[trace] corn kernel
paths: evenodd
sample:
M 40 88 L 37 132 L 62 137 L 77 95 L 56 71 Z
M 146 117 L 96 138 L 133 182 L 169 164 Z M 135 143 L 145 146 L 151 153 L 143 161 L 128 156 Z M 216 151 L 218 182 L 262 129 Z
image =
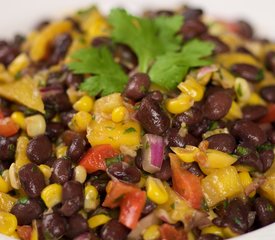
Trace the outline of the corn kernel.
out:
M 103 214 L 98 214 L 100 215 L 96 215 L 92 217 L 88 220 L 88 224 L 90 228 L 95 228 L 106 223 L 112 219 L 108 216 Z
M 45 120 L 43 116 L 39 114 L 25 118 L 26 125 L 26 129 L 28 136 L 33 137 L 44 134 L 46 130 L 46 124 Z
M 12 187 L 12 188 L 17 189 L 19 189 L 21 185 L 19 179 L 18 172 L 17 174 L 17 169 L 15 163 L 12 163 L 9 169 L 9 175 L 10 183 Z
M 252 179 L 249 173 L 250 172 L 247 172 L 243 171 L 245 172 L 240 172 L 239 175 L 241 183 L 244 189 L 249 185 L 252 183 Z M 250 197 L 254 197 L 256 193 L 256 191 L 254 191 L 250 193 L 249 196 Z
M 248 101 L 250 97 L 252 92 L 249 84 L 246 79 L 241 78 L 237 77 L 239 78 L 236 78 L 234 86 L 235 92 L 237 97 L 240 102 L 244 102 L 244 103 Z
M 185 148 L 175 147 L 171 147 L 171 150 L 184 162 L 190 163 L 195 161 L 195 157 L 198 152 L 201 151 L 197 147 L 189 145 L 186 145 Z
M 92 108 L 93 108 L 94 102 L 92 98 L 88 96 L 84 96 L 80 98 L 73 106 L 73 108 L 77 111 L 91 112 Z
M 0 212 L 0 233 L 7 235 L 9 235 L 13 233 L 16 230 L 17 226 L 17 220 L 15 216 L 13 214 L 1 211 Z
M 86 131 L 87 127 L 92 120 L 92 118 L 91 114 L 88 113 L 83 111 L 79 111 L 81 112 L 76 113 L 73 117 L 70 123 L 69 122 L 69 127 L 73 130 L 79 132 L 81 132 Z
M 127 112 L 127 109 L 123 106 L 118 107 L 114 108 L 111 115 L 112 119 L 113 122 L 118 123 L 122 121 L 124 120 L 122 119 L 124 119 Z
M 160 234 L 159 227 L 158 225 L 152 225 L 146 229 L 143 234 L 143 239 L 146 240 L 156 240 L 160 238 Z
M 9 174 L 9 170 L 7 169 L 2 172 L 2 176 L 1 176 L 3 180 L 4 180 L 7 185 L 8 189 L 8 191 L 12 190 L 12 187 L 10 181 Z M 1 183 L 0 185 L 1 187 Z M 1 193 L 1 189 L 0 191 Z
M 149 176 L 146 181 L 146 190 L 148 198 L 152 201 L 157 204 L 164 204 L 167 200 L 168 202 L 168 194 L 163 184 L 160 179 L 154 178 Z
M 140 179 L 141 180 L 137 183 L 137 187 L 141 188 L 145 187 L 146 181 L 145 177 L 142 176 Z
M 94 210 L 99 204 L 98 192 L 96 188 L 95 187 L 91 185 L 87 185 L 84 190 L 84 209 L 87 211 Z
M 28 163 L 30 163 L 30 161 L 27 156 L 26 152 L 27 146 L 29 142 L 28 138 L 24 136 L 21 136 L 17 139 L 17 143 L 15 155 L 15 162 L 17 169 L 19 169 L 23 166 Z
M 59 184 L 54 183 L 54 184 L 49 185 L 43 189 L 41 193 L 41 197 L 45 204 L 48 208 L 51 208 L 62 201 L 62 186 Z
M 213 234 L 219 236 L 223 238 L 224 237 L 223 233 L 223 229 L 213 225 L 214 226 L 211 226 L 203 228 L 201 233 L 202 235 L 207 234 Z
M 187 94 L 191 96 L 194 100 L 195 101 L 200 101 L 203 97 L 205 89 L 205 87 L 198 83 L 193 77 L 189 77 L 188 79 L 183 82 L 181 82 L 178 86 L 178 87 L 181 91 L 182 92 Z
M 25 129 L 26 126 L 25 121 L 25 117 L 23 113 L 18 111 L 17 112 L 13 112 L 11 116 L 11 119 L 20 126 L 21 129 Z
M 28 66 L 30 61 L 29 60 L 28 56 L 24 53 L 22 53 L 16 57 L 11 63 L 8 68 L 9 73 L 13 75 L 14 76 Z
M 95 113 L 104 114 L 111 114 L 114 109 L 123 105 L 123 100 L 120 93 L 114 93 L 100 98 L 95 101 L 94 107 L 94 111 Z
M 45 180 L 46 184 L 49 184 L 49 178 L 50 180 L 51 172 L 52 172 L 50 167 L 48 165 L 42 164 L 38 166 L 42 173 L 43 173 Z
M 56 154 L 57 158 L 61 158 L 66 156 L 67 155 L 67 151 L 68 147 L 66 146 L 61 145 L 57 147 L 56 148 Z
M 31 238 L 30 240 L 39 240 L 39 238 L 37 226 L 37 222 L 35 219 L 32 223 L 32 227 Z
M 242 112 L 240 106 L 234 101 L 233 101 L 230 109 L 229 110 L 229 111 L 225 117 L 228 120 L 232 120 L 241 119 L 242 117 Z
M 194 102 L 193 98 L 189 95 L 185 93 L 181 93 L 180 95 L 175 98 L 171 99 L 168 99 L 166 102 L 166 107 L 169 112 L 173 114 L 178 114 L 182 113 L 186 111 L 192 107 Z
M 81 183 L 84 183 L 86 179 L 87 175 L 86 169 L 83 166 L 79 165 L 75 167 L 74 170 L 74 177 L 75 181 L 77 181 Z
M 10 212 L 11 209 L 17 200 L 17 199 L 13 197 L 8 194 L 0 192 L 0 213 L 2 209 L 2 211 Z
M 10 184 L 6 181 L 4 179 L 1 175 L 0 178 L 0 192 L 6 193 L 10 191 L 11 189 Z

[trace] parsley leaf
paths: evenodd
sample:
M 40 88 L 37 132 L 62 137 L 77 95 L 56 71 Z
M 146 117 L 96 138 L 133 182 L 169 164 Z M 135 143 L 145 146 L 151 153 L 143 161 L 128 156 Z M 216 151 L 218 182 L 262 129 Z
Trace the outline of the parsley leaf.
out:
M 132 127 L 128 128 L 124 131 L 124 134 L 135 132 L 136 132 L 136 129 Z
M 108 95 L 115 92 L 122 92 L 123 89 L 128 80 L 128 76 L 124 73 L 119 64 L 115 63 L 112 55 L 106 47 L 100 48 L 91 48 L 81 49 L 73 53 L 72 58 L 76 60 L 68 64 L 69 69 L 78 74 L 94 74 L 85 80 L 80 86 L 80 90 L 87 92 L 89 95 L 94 96 L 100 94 L 103 96 Z
M 211 54 L 214 47 L 212 43 L 200 41 L 201 40 L 192 40 L 183 46 L 180 52 L 169 52 L 157 58 L 156 62 L 152 67 L 149 73 L 152 81 L 153 82 L 169 90 L 174 89 L 182 80 L 188 72 L 191 67 L 198 67 L 207 65 L 211 64 L 211 60 L 204 58 Z
M 109 16 L 109 21 L 113 28 L 112 37 L 114 41 L 128 45 L 136 54 L 138 58 L 139 66 L 139 70 L 142 72 L 146 72 L 157 56 L 161 55 L 169 51 L 173 51 L 178 49 L 180 45 L 180 39 L 176 35 L 180 28 L 183 22 L 183 16 L 164 17 L 160 17 L 154 20 L 146 18 L 142 18 L 130 15 L 125 10 L 121 9 L 113 9 Z

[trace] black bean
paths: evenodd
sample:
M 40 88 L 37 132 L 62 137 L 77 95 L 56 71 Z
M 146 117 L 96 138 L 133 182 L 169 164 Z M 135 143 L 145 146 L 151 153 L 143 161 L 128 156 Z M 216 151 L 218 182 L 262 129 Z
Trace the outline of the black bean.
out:
M 54 212 L 54 213 L 47 214 L 43 216 L 42 221 L 42 229 L 44 236 L 48 236 L 51 239 L 58 239 L 60 238 L 66 233 L 67 229 L 67 223 L 65 218 L 58 214 L 59 213 Z
M 203 34 L 200 38 L 203 40 L 208 41 L 213 43 L 215 47 L 214 50 L 214 54 L 218 54 L 228 52 L 230 50 L 229 46 L 225 44 L 222 40 L 215 36 L 207 34 Z
M 60 71 L 57 71 L 49 73 L 48 77 L 46 81 L 46 87 L 42 88 L 42 92 L 46 92 L 49 95 L 53 90 L 57 92 L 55 93 L 62 92 L 63 92 L 63 87 L 65 79 L 65 78 L 67 75 L 68 74 Z M 41 92 L 41 89 L 40 90 Z
M 13 45 L 4 41 L 0 41 L 0 63 L 1 63 L 6 66 L 8 66 L 15 58 L 18 54 L 19 53 L 18 49 L 13 46 L 11 46 Z
M 91 43 L 93 47 L 101 47 L 103 46 L 110 47 L 114 44 L 113 43 L 111 38 L 102 36 L 103 37 L 95 37 L 92 41 L 92 43 Z
M 147 73 L 137 73 L 130 77 L 130 78 L 124 90 L 123 95 L 130 99 L 134 101 L 137 101 L 144 97 L 148 90 L 150 86 L 150 79 Z
M 271 51 L 267 53 L 265 59 L 265 64 L 268 70 L 270 70 L 274 75 L 275 73 L 275 51 Z
M 16 141 L 18 137 L 18 135 L 15 135 L 11 137 L 4 137 L 0 136 L 0 161 L 9 161 L 14 159 L 16 146 Z
M 95 172 L 90 178 L 88 182 L 95 187 L 98 191 L 100 195 L 104 195 L 106 191 L 106 187 L 110 179 L 108 175 L 105 173 L 99 172 Z
M 63 125 L 67 127 L 70 122 L 71 121 L 73 117 L 76 112 L 75 110 L 70 110 L 72 111 L 67 111 L 63 112 L 60 114 L 61 122 Z
M 157 102 L 147 98 L 143 98 L 141 102 L 141 104 L 136 114 L 137 119 L 139 120 L 143 128 L 149 133 L 160 135 L 162 134 L 167 130 L 170 125 L 170 120 L 168 116 L 160 106 Z
M 73 162 L 77 163 L 79 161 L 81 157 L 84 153 L 86 148 L 86 143 L 87 145 L 85 138 L 81 135 L 80 134 L 75 138 L 74 138 L 69 147 L 67 151 L 67 155 Z
M 42 214 L 43 213 L 43 209 L 39 200 L 35 199 L 28 199 L 25 201 L 20 201 L 20 200 L 12 207 L 11 212 L 13 214 L 16 216 L 18 223 L 18 225 L 28 225 L 32 223 L 32 220 L 39 218 Z
M 193 162 L 189 168 L 187 170 L 193 174 L 194 175 L 199 177 L 204 176 L 204 175 L 199 166 L 198 163 L 194 162 Z
M 66 236 L 67 236 L 72 239 L 84 233 L 89 231 L 89 229 L 87 221 L 81 214 L 77 213 L 77 214 L 71 216 L 68 220 L 68 230 L 66 234 Z
M 56 141 L 60 135 L 64 132 L 64 128 L 63 124 L 62 124 L 58 122 L 51 122 L 47 123 L 46 129 L 46 133 L 45 133 L 48 138 L 52 141 Z
M 22 187 L 25 192 L 28 196 L 32 198 L 39 197 L 41 192 L 45 187 L 46 186 L 44 176 L 43 174 L 37 166 L 37 165 L 33 163 L 29 163 L 20 168 L 19 173 L 19 179 Z
M 223 133 L 219 134 L 216 134 L 209 137 L 204 140 L 207 140 L 209 143 L 209 147 L 210 149 L 214 149 L 228 153 L 232 153 L 235 149 L 236 147 L 236 143 L 235 138 L 230 134 Z
M 195 20 L 191 20 L 185 21 L 185 22 L 182 28 L 181 27 L 181 32 L 185 41 L 187 41 L 193 38 L 197 37 L 206 32 L 207 32 L 207 28 L 205 24 L 201 21 L 197 19 L 193 19 Z
M 114 219 L 112 219 L 103 226 L 100 232 L 100 236 L 102 240 L 124 240 L 126 239 L 129 232 L 129 230 L 123 225 L 116 220 Z
M 35 137 L 28 143 L 26 151 L 28 158 L 33 162 L 37 164 L 42 164 L 44 163 L 51 157 L 52 153 L 52 145 L 48 137 L 44 135 L 40 135 L 36 137 Z
M 52 173 L 50 179 L 51 183 L 54 183 L 63 184 L 69 181 L 72 177 L 72 165 L 70 160 L 63 158 L 61 158 L 54 161 L 52 167 Z
M 263 164 L 258 155 L 256 152 L 253 152 L 246 155 L 242 156 L 238 159 L 237 164 L 241 164 L 249 166 L 258 171 L 261 172 L 263 171 Z
M 211 120 L 218 120 L 224 117 L 228 112 L 232 104 L 232 98 L 227 92 L 223 91 L 219 91 L 213 93 L 207 97 L 205 102 L 203 110 L 205 117 L 206 117 Z
M 275 103 L 275 85 L 271 86 L 267 86 L 261 89 L 260 92 L 261 96 L 267 101 L 270 102 Z
M 275 144 L 275 130 L 273 130 L 269 132 L 268 135 L 268 140 L 273 144 Z
M 155 173 L 154 172 L 154 177 L 161 179 L 162 181 L 166 181 L 170 179 L 171 177 L 172 172 L 171 171 L 170 161 L 168 160 L 164 160 L 161 167 L 160 171 L 159 171 Z
M 238 63 L 240 64 L 235 64 L 231 66 L 231 69 L 232 73 L 249 81 L 253 83 L 256 83 L 260 81 L 264 78 L 264 75 L 263 70 L 255 66 L 248 64 L 242 63 Z
M 43 98 L 43 100 L 47 108 L 51 109 L 57 112 L 61 112 L 70 110 L 72 106 L 71 105 L 70 101 L 66 93 L 62 92 L 63 93 L 58 93 L 54 95 L 46 96 L 48 97 Z
M 84 80 L 82 75 L 72 74 L 74 73 L 69 73 L 66 78 L 65 81 L 66 84 L 68 88 L 71 87 L 73 87 L 77 89 L 79 86 L 83 81 Z
M 188 127 L 188 132 L 194 136 L 194 137 L 201 138 L 202 134 L 209 130 L 209 126 L 211 122 L 211 121 L 205 118 L 201 121 L 202 122 L 189 126 Z
M 249 51 L 246 47 L 242 46 L 238 46 L 236 49 L 236 51 L 242 53 L 250 55 L 254 57 L 253 53 L 250 52 L 252 51 Z
M 233 134 L 243 141 L 253 146 L 258 146 L 264 143 L 267 139 L 265 132 L 256 124 L 250 121 L 246 120 L 238 120 L 234 125 L 232 131 Z
M 199 123 L 203 120 L 203 116 L 201 110 L 197 108 L 191 108 L 183 113 L 176 115 L 174 119 L 173 120 L 172 125 L 177 128 L 180 128 L 182 123 L 185 123 L 188 127 L 192 125 L 198 124 Z
M 161 103 L 163 100 L 163 95 L 160 91 L 156 90 L 156 91 L 149 92 L 146 96 L 146 98 L 150 98 L 155 101 L 159 103 Z
M 185 21 L 197 19 L 201 17 L 203 13 L 204 12 L 200 9 L 195 8 L 185 7 L 183 13 L 184 19 Z
M 259 152 L 260 160 L 262 161 L 263 167 L 263 172 L 267 171 L 272 165 L 274 160 L 274 154 L 273 150 L 269 149 L 271 150 L 264 150 Z
M 151 213 L 157 206 L 156 204 L 149 199 L 147 197 L 146 202 L 146 203 L 142 211 L 142 215 L 145 216 Z
M 243 116 L 243 118 L 247 120 L 256 121 L 263 117 L 267 114 L 267 108 L 265 106 L 259 105 L 249 105 L 242 108 Z
M 135 165 L 138 169 L 142 170 L 143 169 L 142 166 L 142 150 L 140 149 L 138 149 L 137 154 L 135 158 Z
M 270 224 L 274 222 L 275 222 L 275 209 L 272 203 L 268 200 L 267 199 L 262 197 L 259 197 L 255 200 L 254 205 L 256 213 L 256 218 L 262 227 Z
M 253 29 L 249 23 L 243 20 L 241 20 L 237 22 L 238 31 L 237 32 L 240 36 L 244 38 L 251 39 L 253 37 L 254 33 Z
M 183 147 L 186 145 L 191 145 L 196 146 L 199 144 L 199 140 L 190 134 L 188 133 L 184 136 L 183 137 L 179 134 L 179 130 L 175 128 L 169 128 L 166 134 L 167 142 L 168 142 L 168 146 L 173 147 Z
M 114 58 L 125 68 L 127 72 L 132 70 L 137 66 L 138 60 L 137 62 L 137 57 L 133 51 L 126 45 L 122 44 L 118 44 L 115 46 L 114 53 Z
M 60 210 L 61 213 L 65 216 L 71 216 L 81 209 L 83 207 L 84 203 L 84 201 L 83 188 L 81 183 L 76 181 L 68 181 L 63 185 L 62 192 L 62 206 Z
M 128 182 L 131 183 L 137 183 L 140 181 L 141 175 L 140 171 L 135 167 L 133 166 L 127 166 L 120 162 L 112 164 L 108 168 L 108 172 L 115 177 L 122 181 Z
M 91 232 L 87 232 L 85 233 L 84 233 L 74 238 L 73 240 L 99 240 L 99 239 L 96 235 L 95 233 Z
M 217 235 L 213 234 L 203 234 L 205 235 L 201 235 L 198 239 L 199 240 L 223 240 L 223 238 Z

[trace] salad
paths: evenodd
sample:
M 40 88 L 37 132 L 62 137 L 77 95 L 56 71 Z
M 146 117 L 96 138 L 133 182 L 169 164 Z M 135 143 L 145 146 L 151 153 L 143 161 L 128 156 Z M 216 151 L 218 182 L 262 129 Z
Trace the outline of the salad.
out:
M 228 22 L 209 17 L 200 9 L 184 6 L 175 10 L 148 11 L 142 16 L 134 16 L 123 9 L 113 9 L 106 17 L 95 7 L 80 10 L 62 19 L 40 22 L 29 35 L 17 35 L 11 41 L 0 40 L 0 233 L 20 240 L 49 240 L 53 239 L 96 240 L 221 240 L 241 235 L 275 222 L 275 165 L 274 161 L 275 123 L 275 44 L 269 40 L 256 37 L 250 24 L 245 21 Z

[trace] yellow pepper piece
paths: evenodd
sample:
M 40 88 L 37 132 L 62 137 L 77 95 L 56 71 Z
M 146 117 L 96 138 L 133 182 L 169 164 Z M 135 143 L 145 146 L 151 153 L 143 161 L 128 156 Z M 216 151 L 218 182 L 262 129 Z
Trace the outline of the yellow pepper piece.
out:
M 41 193 L 41 197 L 48 209 L 53 207 L 62 201 L 62 186 L 59 184 L 54 183 L 54 184 L 49 185 L 43 189 Z
M 3 211 L 10 212 L 11 209 L 17 200 L 17 199 L 13 197 L 8 194 L 0 192 L 0 212 L 1 210 Z
M 90 228 L 95 228 L 106 223 L 112 219 L 108 216 L 104 214 L 98 214 L 100 215 L 96 215 L 92 217 L 88 220 L 88 224 Z
M 223 238 L 224 237 L 223 230 L 223 229 L 214 225 L 212 226 L 211 226 L 203 228 L 201 233 L 202 235 L 207 234 L 213 234 L 219 236 Z
M 146 181 L 146 191 L 148 198 L 152 201 L 157 204 L 163 204 L 168 201 L 168 194 L 163 184 L 160 179 L 154 178 L 153 177 L 149 176 Z
M 87 137 L 91 145 L 94 146 L 104 144 L 111 144 L 114 148 L 118 148 L 122 145 L 129 146 L 136 148 L 140 145 L 140 135 L 141 129 L 139 123 L 135 121 L 130 121 L 118 123 L 113 123 L 115 122 L 108 120 L 93 121 L 90 122 L 87 131 Z
M 15 164 L 18 171 L 20 168 L 28 163 L 30 163 L 30 161 L 27 156 L 26 153 L 27 146 L 29 142 L 28 138 L 24 136 L 20 136 L 17 140 L 17 144 L 15 156 Z
M 214 206 L 220 202 L 228 198 L 231 198 L 240 194 L 243 193 L 243 189 L 240 178 L 236 169 L 232 166 L 228 167 L 215 170 L 214 172 L 204 178 L 201 183 L 202 184 L 202 188 L 205 199 L 209 207 L 213 207 Z
M 143 234 L 143 239 L 146 240 L 158 240 L 160 238 L 160 234 L 159 227 L 158 225 L 152 225 L 146 229 Z
M 249 185 L 251 184 L 253 180 L 252 179 L 249 173 L 250 172 L 240 172 L 239 175 L 241 183 L 244 189 Z M 252 191 L 254 192 L 250 193 L 249 197 L 254 197 L 256 193 L 256 191 Z
M 234 120 L 243 118 L 242 117 L 242 112 L 240 107 L 239 104 L 234 101 L 233 101 L 228 113 L 227 114 L 225 117 L 225 119 L 230 120 Z
M 195 155 L 200 151 L 197 147 L 189 145 L 187 145 L 183 148 L 177 147 L 171 147 L 171 150 L 184 162 L 190 163 L 195 161 Z
M 11 119 L 20 126 L 21 129 L 25 129 L 26 125 L 25 127 L 25 117 L 23 113 L 18 111 L 14 112 L 13 112 L 11 116 Z
M 5 193 L 9 192 L 11 189 L 10 184 L 6 181 L 4 179 L 1 175 L 0 178 L 0 192 Z
M 19 73 L 28 66 L 30 61 L 29 60 L 28 56 L 24 53 L 22 53 L 16 57 L 11 63 L 8 68 L 9 73 L 13 75 L 14 76 Z
M 0 88 L 0 96 L 19 103 L 31 109 L 36 110 L 42 113 L 45 113 L 44 106 L 39 90 L 38 91 L 37 84 L 32 79 L 28 78 L 24 78 L 24 79 L 16 81 L 10 83 L 2 84 Z
M 170 113 L 174 114 L 178 114 L 182 113 L 186 111 L 192 107 L 194 103 L 194 99 L 189 95 L 185 93 L 181 93 L 180 95 L 175 98 L 171 99 L 167 99 L 165 104 L 166 108 Z
M 7 235 L 11 235 L 16 230 L 17 226 L 17 220 L 15 216 L 13 214 L 1 211 L 0 212 L 0 233 Z
M 70 21 L 64 20 L 66 21 L 54 22 L 45 27 L 35 38 L 32 44 L 32 46 L 30 50 L 30 56 L 33 61 L 38 61 L 42 59 L 46 54 L 48 50 L 48 46 L 51 41 L 58 35 L 65 32 L 69 32 L 72 28 L 72 25 Z
M 87 185 L 84 190 L 84 208 L 86 211 L 90 211 L 96 209 L 96 208 L 99 204 L 99 197 L 97 189 L 93 186 L 91 185 Z
M 127 112 L 127 109 L 123 106 L 119 106 L 121 107 L 115 107 L 117 108 L 113 109 L 111 117 L 112 117 L 112 121 L 116 123 L 118 123 L 124 120 L 125 116 Z
M 91 97 L 87 96 L 82 96 L 84 97 L 81 97 L 78 101 L 74 103 L 73 108 L 77 111 L 91 112 L 93 108 L 94 102 L 94 101 Z
M 73 130 L 78 132 L 82 132 L 86 131 L 86 130 L 88 126 L 92 120 L 92 118 L 91 114 L 83 111 L 79 111 L 81 112 L 77 112 L 73 117 L 70 123 L 69 122 L 69 127 Z
M 255 92 L 252 92 L 249 99 L 248 98 L 247 104 L 252 105 L 261 105 L 265 106 L 266 104 L 266 103 L 260 96 L 260 95 Z
M 191 96 L 194 100 L 195 101 L 200 101 L 203 97 L 205 89 L 205 87 L 197 82 L 195 78 L 191 77 L 190 77 L 185 80 L 185 81 L 180 83 L 178 86 L 178 87 L 181 91 L 182 92 L 187 94 Z
M 275 190 L 274 192 L 275 186 L 275 162 L 273 162 L 273 164 L 269 170 L 265 173 L 266 179 L 266 181 L 261 185 L 259 190 L 260 194 L 267 198 L 268 199 L 275 204 Z

